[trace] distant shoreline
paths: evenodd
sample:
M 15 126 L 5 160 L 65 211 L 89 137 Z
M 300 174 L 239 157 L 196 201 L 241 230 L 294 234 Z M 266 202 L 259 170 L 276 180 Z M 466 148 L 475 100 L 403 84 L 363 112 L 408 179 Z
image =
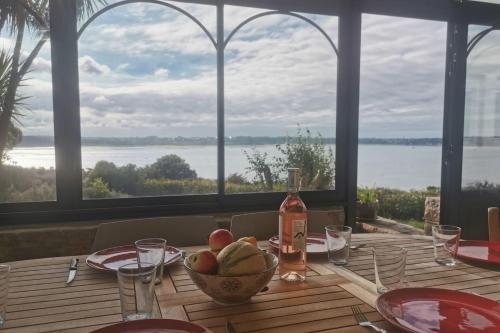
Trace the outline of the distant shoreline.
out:
M 178 146 L 212 146 L 217 145 L 217 139 L 214 137 L 177 137 L 171 138 L 150 136 L 152 137 L 82 137 L 82 146 L 116 146 L 120 147 L 173 145 Z M 442 139 L 438 138 L 359 138 L 358 143 L 365 145 L 393 145 L 416 146 L 442 146 Z M 297 138 L 291 137 L 261 137 L 240 136 L 236 137 L 226 137 L 225 144 L 229 146 L 251 146 L 270 145 L 285 144 L 289 141 L 293 142 Z M 22 142 L 15 147 L 54 147 L 54 138 L 49 136 L 24 136 Z M 500 146 L 500 137 L 469 137 L 464 139 L 464 145 L 487 146 Z M 326 144 L 336 144 L 336 138 L 321 138 L 322 142 Z M 319 138 L 313 138 L 313 142 Z
M 205 146 L 210 146 L 217 145 L 217 139 L 214 137 L 176 137 L 172 138 L 164 137 L 82 137 L 82 146 L 150 146 L 167 145 L 190 146 L 194 145 Z M 411 139 L 405 138 L 362 138 L 358 140 L 360 144 L 369 144 L 425 146 L 437 146 L 441 145 L 441 139 L 437 138 L 415 138 Z M 242 145 L 249 146 L 285 144 L 289 141 L 293 142 L 297 138 L 291 137 L 259 137 L 239 136 L 237 137 L 226 137 L 225 141 L 225 145 L 238 146 Z M 54 138 L 47 136 L 25 136 L 17 147 L 50 147 L 54 146 Z M 326 144 L 336 144 L 336 138 L 321 138 L 322 142 Z M 319 141 L 319 138 L 313 138 L 313 142 Z

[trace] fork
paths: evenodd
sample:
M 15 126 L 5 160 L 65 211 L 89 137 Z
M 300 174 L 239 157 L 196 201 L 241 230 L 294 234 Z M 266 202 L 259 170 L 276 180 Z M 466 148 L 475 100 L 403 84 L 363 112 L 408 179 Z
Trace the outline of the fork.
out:
M 237 333 L 236 329 L 234 327 L 231 323 L 232 322 L 228 321 L 226 322 L 225 331 L 227 333 Z
M 356 320 L 358 324 L 359 325 L 363 327 L 369 327 L 375 331 L 375 332 L 382 333 L 388 333 L 385 329 L 379 328 L 369 321 L 365 315 L 359 307 L 359 306 L 355 305 L 350 307 Z

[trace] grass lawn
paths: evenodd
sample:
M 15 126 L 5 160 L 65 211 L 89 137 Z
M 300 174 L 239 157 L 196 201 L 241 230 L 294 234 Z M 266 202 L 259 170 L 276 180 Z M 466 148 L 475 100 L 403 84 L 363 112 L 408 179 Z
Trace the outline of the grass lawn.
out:
M 424 222 L 419 220 L 412 219 L 406 220 L 399 220 L 398 218 L 397 222 L 412 226 L 419 229 L 424 229 Z

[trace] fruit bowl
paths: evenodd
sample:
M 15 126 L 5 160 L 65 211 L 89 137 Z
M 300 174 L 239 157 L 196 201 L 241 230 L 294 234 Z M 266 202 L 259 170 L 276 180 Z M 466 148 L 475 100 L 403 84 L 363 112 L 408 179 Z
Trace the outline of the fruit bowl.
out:
M 278 259 L 274 254 L 268 253 L 264 254 L 268 268 L 259 273 L 234 276 L 225 276 L 221 275 L 205 274 L 194 271 L 190 266 L 188 258 L 184 259 L 184 266 L 187 272 L 197 287 L 212 298 L 216 303 L 223 304 L 239 304 L 247 302 L 253 296 L 263 289 L 269 282 L 274 274 L 278 265 Z

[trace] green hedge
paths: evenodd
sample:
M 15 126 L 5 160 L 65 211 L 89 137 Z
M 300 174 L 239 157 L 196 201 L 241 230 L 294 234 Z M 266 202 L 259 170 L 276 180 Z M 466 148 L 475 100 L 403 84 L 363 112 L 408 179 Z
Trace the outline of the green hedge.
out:
M 125 193 L 114 188 L 100 178 L 91 179 L 84 174 L 84 198 L 110 198 L 134 196 L 146 196 L 192 194 L 205 194 L 217 192 L 217 181 L 208 179 L 186 179 L 182 180 L 164 179 L 139 179 L 135 193 Z M 0 172 L 0 202 L 23 202 L 56 200 L 55 170 L 39 168 L 25 168 L 13 166 L 3 166 Z M 422 220 L 424 213 L 424 205 L 426 196 L 439 196 L 439 188 L 430 188 L 420 191 L 413 190 L 409 191 L 383 188 L 374 188 L 372 189 L 360 189 L 360 191 L 375 191 L 380 207 L 378 212 L 380 216 L 402 220 Z M 233 177 L 235 182 L 226 181 L 226 193 L 267 192 L 266 188 L 261 184 L 246 183 Z M 286 191 L 286 184 L 277 183 L 273 187 L 273 191 Z M 473 188 L 491 188 L 485 185 L 481 187 L 477 185 Z
M 159 195 L 192 194 L 198 194 L 217 193 L 217 183 L 215 180 L 205 179 L 190 179 L 182 180 L 160 179 L 148 179 L 138 186 L 138 194 L 149 196 Z M 262 192 L 265 189 L 261 186 L 253 184 L 246 184 L 226 182 L 225 185 L 225 189 L 226 193 Z M 282 188 L 276 188 L 275 191 L 280 191 L 285 190 L 283 185 Z
M 439 188 L 430 187 L 425 190 L 420 191 L 414 190 L 407 191 L 395 189 L 379 188 L 375 188 L 379 205 L 378 215 L 386 218 L 407 220 L 411 219 L 422 220 L 424 215 L 425 205 L 425 198 L 429 196 L 439 196 Z

